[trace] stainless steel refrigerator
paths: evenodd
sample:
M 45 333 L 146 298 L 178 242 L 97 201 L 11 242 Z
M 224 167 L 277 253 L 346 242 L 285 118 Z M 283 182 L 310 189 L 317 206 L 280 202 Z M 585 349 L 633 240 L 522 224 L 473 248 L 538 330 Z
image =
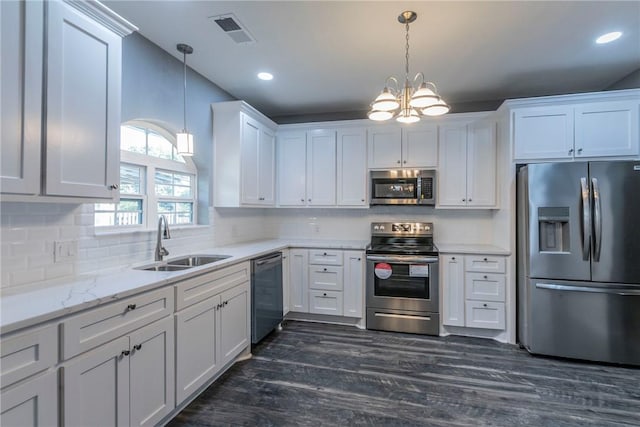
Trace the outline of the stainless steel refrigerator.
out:
M 518 326 L 518 341 L 532 353 L 606 362 L 640 365 L 640 161 L 531 164 L 523 167 L 518 172 L 517 188 Z

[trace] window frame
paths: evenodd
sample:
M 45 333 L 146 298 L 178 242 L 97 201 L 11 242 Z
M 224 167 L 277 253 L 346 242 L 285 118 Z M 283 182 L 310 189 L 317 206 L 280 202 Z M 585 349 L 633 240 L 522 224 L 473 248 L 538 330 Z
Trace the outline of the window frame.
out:
M 192 159 L 188 156 L 181 157 L 186 161 L 182 162 L 124 150 L 120 150 L 120 158 L 119 165 L 124 164 L 142 167 L 144 176 L 141 185 L 144 194 L 122 194 L 112 203 L 117 204 L 123 199 L 142 200 L 142 224 L 128 225 L 95 226 L 94 218 L 94 230 L 101 232 L 116 232 L 149 231 L 154 229 L 158 216 L 158 202 L 165 201 L 192 203 L 192 224 L 172 224 L 172 227 L 192 227 L 198 225 L 197 208 L 198 201 L 197 184 L 198 178 L 197 169 Z M 165 197 L 156 195 L 155 188 L 155 176 L 156 170 L 192 175 L 191 189 L 192 193 L 192 198 Z M 175 135 L 163 128 L 150 122 L 134 120 L 120 124 L 122 126 L 133 126 L 150 130 L 160 135 L 176 147 Z

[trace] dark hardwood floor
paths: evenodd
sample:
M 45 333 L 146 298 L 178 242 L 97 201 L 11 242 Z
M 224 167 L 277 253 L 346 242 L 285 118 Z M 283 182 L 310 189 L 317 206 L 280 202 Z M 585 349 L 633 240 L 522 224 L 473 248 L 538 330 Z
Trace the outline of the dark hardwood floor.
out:
M 288 321 L 282 332 L 272 334 L 253 349 L 253 358 L 235 365 L 170 423 L 171 427 L 184 426 L 252 425 L 269 426 L 327 425 L 336 426 L 360 425 L 421 426 L 640 426 L 640 369 L 535 357 L 516 347 L 487 340 L 458 337 L 445 338 L 361 330 L 351 327 Z

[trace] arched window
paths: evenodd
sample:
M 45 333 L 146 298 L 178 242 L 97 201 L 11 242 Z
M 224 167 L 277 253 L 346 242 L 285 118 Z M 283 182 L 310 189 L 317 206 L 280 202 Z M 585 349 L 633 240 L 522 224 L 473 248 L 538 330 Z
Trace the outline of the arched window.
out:
M 120 203 L 99 203 L 95 205 L 94 223 L 96 227 L 138 228 L 153 227 L 159 215 L 165 215 L 170 224 L 187 225 L 196 223 L 196 192 L 197 172 L 192 160 L 178 155 L 175 146 L 175 137 L 167 131 L 153 124 L 140 121 L 132 121 L 121 125 Z

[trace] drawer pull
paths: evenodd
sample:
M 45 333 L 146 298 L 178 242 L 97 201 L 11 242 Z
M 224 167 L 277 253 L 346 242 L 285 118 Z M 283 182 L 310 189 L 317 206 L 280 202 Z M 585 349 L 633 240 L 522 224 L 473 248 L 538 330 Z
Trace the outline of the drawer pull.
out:
M 484 302 L 483 307 L 487 308 L 485 307 L 487 307 L 489 306 L 485 303 Z
M 326 273 L 327 269 L 328 268 L 323 268 L 323 272 L 324 270 Z
M 121 357 L 128 356 L 129 356 L 130 352 L 129 350 L 123 350 L 121 353 Z
M 361 258 L 357 258 L 357 261 L 361 261 Z
M 223 306 L 224 306 L 228 305 L 228 301 L 224 301 Z
M 487 277 L 489 276 L 485 275 L 483 276 L 485 280 L 489 278 Z
M 137 351 L 141 350 L 142 345 L 140 344 L 134 345 L 133 349 Z
M 325 297 L 328 295 L 325 293 L 323 293 L 323 296 Z
M 451 258 L 453 262 L 454 261 L 457 259 L 454 257 Z
M 324 251 L 323 256 L 327 256 L 327 253 L 325 252 Z
M 137 306 L 136 304 L 130 304 L 127 306 L 127 310 L 135 310 Z
M 484 262 L 488 262 L 488 258 L 484 258 Z

